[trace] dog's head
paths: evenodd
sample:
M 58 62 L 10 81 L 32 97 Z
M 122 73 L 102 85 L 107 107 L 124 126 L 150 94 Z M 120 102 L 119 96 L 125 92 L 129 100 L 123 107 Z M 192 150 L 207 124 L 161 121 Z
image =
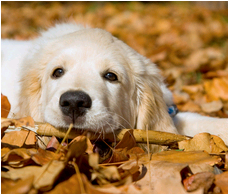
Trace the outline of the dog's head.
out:
M 174 129 L 172 121 L 168 113 L 166 104 L 172 104 L 171 95 L 164 85 L 158 70 L 154 64 L 106 31 L 99 29 L 85 28 L 77 29 L 78 26 L 68 26 L 66 31 L 66 23 L 64 29 L 64 25 L 59 25 L 46 32 L 35 42 L 34 47 L 24 62 L 21 77 L 20 112 L 24 115 L 30 115 L 37 121 L 47 122 L 58 127 L 68 127 L 70 123 L 74 124 L 75 128 L 95 131 L 110 132 L 117 129 L 128 128 L 135 128 L 144 129 L 147 124 L 149 129 L 166 131 L 170 131 Z

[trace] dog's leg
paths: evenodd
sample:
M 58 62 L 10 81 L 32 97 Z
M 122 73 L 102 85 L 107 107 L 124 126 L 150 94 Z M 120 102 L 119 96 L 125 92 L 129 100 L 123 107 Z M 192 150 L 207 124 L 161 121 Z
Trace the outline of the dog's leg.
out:
M 20 79 L 21 66 L 25 57 L 27 54 L 31 46 L 32 42 L 30 41 L 24 41 L 6 40 L 2 40 L 1 43 L 1 52 L 2 56 L 1 61 L 1 93 L 7 97 L 11 105 L 11 109 L 8 117 L 10 118 L 14 118 L 16 113 L 20 112 L 19 111 L 18 103 L 20 87 L 19 81 Z
M 200 115 L 195 113 L 183 112 L 185 113 L 179 113 L 173 118 L 175 126 L 180 134 L 189 136 L 193 136 L 199 133 L 203 132 L 207 132 L 213 135 L 217 135 L 226 143 L 224 144 L 228 144 L 228 119 L 224 118 L 215 118 L 203 116 Z

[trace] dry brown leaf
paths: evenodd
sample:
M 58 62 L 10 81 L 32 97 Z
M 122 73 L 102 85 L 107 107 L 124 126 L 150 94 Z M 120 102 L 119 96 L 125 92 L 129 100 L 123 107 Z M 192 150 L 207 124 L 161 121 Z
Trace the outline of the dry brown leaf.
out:
M 72 158 L 76 158 L 82 155 L 87 149 L 87 137 L 85 136 L 78 136 L 72 140 L 69 144 L 68 147 L 68 151 L 66 155 L 66 161 L 68 161 L 72 159 Z
M 207 94 L 207 97 L 209 101 L 216 101 L 220 99 L 227 101 L 228 99 L 228 83 L 227 78 L 215 78 L 212 80 L 208 80 L 204 82 L 204 87 Z
M 34 163 L 31 160 L 31 156 L 37 153 L 37 150 L 33 148 L 28 149 L 24 148 L 19 148 L 11 150 L 3 156 L 2 161 L 5 164 L 7 164 L 11 166 L 12 167 L 23 167 L 29 164 L 30 164 Z
M 179 92 L 178 94 L 178 92 L 174 92 L 173 95 L 174 102 L 175 104 L 179 104 L 187 102 L 190 98 L 190 97 L 187 93 L 183 92 Z
M 56 153 L 46 150 L 40 149 L 42 148 L 38 148 L 37 153 L 33 154 L 31 157 L 31 158 L 36 164 L 40 165 L 44 165 L 51 161 L 52 160 L 58 160 L 60 158 L 60 154 L 56 154 Z
M 147 169 L 147 174 L 140 180 L 136 182 L 142 188 L 147 188 L 150 190 L 149 193 L 164 194 L 185 194 L 187 193 L 183 186 L 181 182 L 181 178 L 180 171 L 187 166 L 187 164 L 175 163 L 168 162 L 164 161 L 151 161 L 150 164 L 145 164 L 148 170 Z M 203 189 L 199 189 L 196 193 L 203 193 Z
M 28 126 L 34 127 L 35 124 L 33 118 L 29 116 L 28 117 L 20 118 L 21 119 L 16 119 L 14 120 L 15 126 L 15 127 Z
M 197 85 L 190 85 L 182 86 L 182 90 L 187 93 L 190 94 L 195 94 L 199 92 L 203 91 L 203 86 L 199 84 L 195 84 Z
M 7 130 L 8 127 L 13 124 L 12 120 L 10 119 L 5 118 L 1 118 L 1 139 L 4 135 L 4 131 Z
M 24 144 L 28 136 L 29 132 L 30 131 L 25 130 L 22 130 L 18 131 L 13 131 L 5 133 L 5 134 L 2 139 L 1 142 L 4 143 L 15 146 L 22 147 Z
M 211 71 L 207 72 L 204 76 L 206 78 L 211 79 L 215 77 L 228 77 L 228 70 L 218 70 L 216 71 Z
M 129 156 L 127 154 L 127 148 L 121 148 L 117 149 L 114 149 L 112 154 L 110 158 L 105 160 L 103 163 L 112 163 L 125 161 L 129 159 Z
M 140 189 L 140 186 L 132 183 L 132 181 L 131 177 L 127 177 L 118 182 L 122 185 L 112 186 L 114 185 L 105 185 L 97 187 L 97 189 L 105 193 L 114 194 L 138 194 L 149 193 L 149 190 L 147 189 Z
M 83 193 L 92 194 L 102 194 L 103 192 L 96 189 L 88 180 L 84 174 L 80 174 L 80 175 L 75 174 L 72 176 L 67 180 L 57 185 L 54 189 L 49 192 L 49 194 L 79 194 Z M 81 186 L 81 182 L 83 183 L 83 186 Z M 80 183 L 79 178 L 81 181 Z M 82 189 L 83 187 L 83 191 Z
M 213 166 L 215 164 L 219 164 L 217 163 L 221 162 L 221 158 L 220 158 L 216 156 L 210 156 L 208 153 L 200 151 L 186 151 L 188 152 L 182 151 L 176 151 L 172 150 L 170 151 L 165 151 L 158 153 L 152 155 L 151 158 L 152 161 L 165 161 L 175 163 L 176 163 L 195 164 L 200 163 L 208 164 Z M 140 158 L 140 160 L 147 159 L 146 155 L 145 157 Z
M 1 148 L 1 157 L 5 156 L 10 150 L 9 148 L 5 147 L 3 148 Z
M 133 132 L 133 130 L 130 130 L 126 132 L 125 133 L 121 141 L 116 145 L 115 149 L 123 148 L 127 148 L 127 150 L 128 150 L 136 146 L 137 145 L 136 142 Z
M 30 117 L 24 117 L 26 118 L 15 119 L 1 118 L 1 137 L 3 137 L 5 129 L 6 131 L 7 129 L 10 125 L 14 125 L 16 127 L 26 126 L 30 126 L 32 127 L 34 126 L 34 122 L 32 118 Z
M 146 171 L 143 178 L 136 183 L 141 186 L 140 188 L 148 189 L 150 193 L 165 193 L 163 194 L 170 193 L 187 193 L 183 186 L 180 182 L 181 178 L 180 171 L 184 169 L 189 164 L 191 169 L 194 173 L 201 171 L 205 171 L 212 172 L 213 170 L 212 166 L 220 162 L 221 158 L 214 156 L 210 156 L 208 153 L 199 151 L 186 152 L 182 151 L 176 151 L 172 150 L 170 151 L 166 151 L 154 154 L 151 155 L 151 160 L 149 160 L 148 155 L 144 155 L 137 160 L 132 160 L 123 164 L 118 168 L 128 169 L 137 165 L 141 165 L 145 166 Z M 203 188 L 201 188 L 193 193 L 203 193 Z
M 204 189 L 204 193 L 207 193 L 210 188 L 212 185 L 215 177 L 213 173 L 209 172 L 201 172 L 196 174 L 195 174 L 183 180 L 184 188 L 189 192 L 195 191 L 196 190 L 200 188 L 202 188 Z
M 208 133 L 202 133 L 195 135 L 192 139 L 188 140 L 183 140 L 185 141 L 178 142 L 179 149 L 183 149 L 186 151 L 196 151 L 203 150 L 208 152 L 209 153 L 218 153 L 229 150 L 227 148 L 227 147 L 222 140 L 222 139 L 216 136 L 213 136 Z
M 36 143 L 36 136 L 35 132 L 31 131 L 29 131 L 29 133 L 26 139 L 25 144 L 25 145 L 30 146 L 37 144 Z
M 40 171 L 42 167 L 36 166 L 25 166 L 27 167 L 23 167 L 19 169 L 9 169 L 9 171 L 7 172 L 2 172 L 1 177 L 4 178 L 15 180 L 20 179 L 24 180 L 25 179 L 32 176 L 36 177 L 37 174 L 41 172 Z
M 93 154 L 93 149 L 94 147 L 91 142 L 89 138 L 87 136 L 87 148 L 85 152 L 88 154 Z
M 26 194 L 32 189 L 33 185 L 34 176 L 31 176 L 23 180 L 18 180 L 20 181 L 15 182 L 9 186 L 6 185 L 8 184 L 3 182 L 2 185 L 1 193 L 4 194 Z
M 184 104 L 180 109 L 179 107 L 179 110 L 184 111 L 196 112 L 200 112 L 201 110 L 200 106 L 196 104 L 196 103 L 191 100 L 188 101 L 188 102 Z
M 52 136 L 52 137 L 48 143 L 46 149 L 48 149 L 53 150 L 51 149 L 57 150 L 57 148 L 58 148 L 60 144 L 56 137 L 54 136 Z
M 134 147 L 129 150 L 127 152 L 128 155 L 130 160 L 135 159 L 139 159 L 139 157 L 145 154 L 145 152 L 142 148 L 138 147 Z
M 8 115 L 10 111 L 11 107 L 10 103 L 7 97 L 2 94 L 1 95 L 1 117 L 6 118 L 7 118 Z
M 41 191 L 47 191 L 51 189 L 54 183 L 58 178 L 58 177 L 65 166 L 64 162 L 55 160 L 53 160 L 41 167 L 39 171 L 36 173 L 33 185 L 34 185 L 35 188 L 40 190 Z
M 34 176 L 33 186 L 37 189 L 41 191 L 46 191 L 51 189 L 54 183 L 58 177 L 61 172 L 64 168 L 65 167 L 64 162 L 55 160 L 41 167 L 37 166 L 29 166 L 23 167 L 19 169 L 11 169 L 7 172 L 6 173 L 2 173 L 2 177 L 14 180 L 19 179 L 25 179 L 31 176 Z
M 110 184 L 111 182 L 115 182 L 120 181 L 121 178 L 119 174 L 118 170 L 116 166 L 109 166 L 107 167 L 99 167 L 99 169 L 93 171 L 91 175 L 91 180 L 94 181 L 94 180 L 100 185 Z
M 214 183 L 220 188 L 223 193 L 224 194 L 228 194 L 228 171 L 224 172 L 215 176 L 215 179 Z
M 98 169 L 99 160 L 99 156 L 98 153 L 92 153 L 88 155 L 90 156 L 89 157 L 88 161 L 89 165 L 95 169 Z
M 221 100 L 217 100 L 219 101 L 213 101 L 208 103 L 204 103 L 200 105 L 202 110 L 207 113 L 215 112 L 221 110 L 223 108 L 223 104 Z

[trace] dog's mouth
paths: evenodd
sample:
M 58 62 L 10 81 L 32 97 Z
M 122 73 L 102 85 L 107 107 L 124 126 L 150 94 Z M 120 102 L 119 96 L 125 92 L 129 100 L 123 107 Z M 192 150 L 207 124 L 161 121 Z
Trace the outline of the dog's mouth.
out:
M 93 141 L 98 140 L 108 140 L 111 142 L 115 141 L 116 138 L 115 137 L 117 132 L 118 132 L 123 128 L 119 127 L 114 129 L 112 129 L 112 131 L 105 129 L 105 127 L 97 128 L 99 127 L 86 127 L 82 128 L 77 126 L 72 126 L 69 132 L 68 139 L 73 139 L 78 136 L 82 135 L 86 136 L 91 140 Z M 57 127 L 58 131 L 61 133 L 62 137 L 67 133 L 70 127 L 70 124 L 69 126 L 61 127 Z

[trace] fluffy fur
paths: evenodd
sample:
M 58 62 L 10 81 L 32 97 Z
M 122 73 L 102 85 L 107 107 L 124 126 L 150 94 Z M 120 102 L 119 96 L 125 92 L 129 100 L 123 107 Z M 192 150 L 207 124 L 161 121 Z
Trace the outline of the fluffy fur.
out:
M 89 129 L 93 131 L 111 132 L 121 128 L 130 128 L 145 129 L 147 124 L 149 129 L 184 134 L 192 136 L 200 132 L 209 132 L 213 134 L 219 135 L 227 142 L 227 119 L 218 119 L 206 117 L 191 113 L 178 113 L 177 117 L 171 118 L 167 110 L 168 106 L 173 105 L 172 95 L 165 85 L 158 69 L 151 61 L 138 53 L 121 41 L 102 29 L 84 27 L 76 24 L 59 24 L 42 33 L 38 39 L 31 41 L 24 41 L 20 42 L 7 40 L 2 41 L 2 93 L 8 97 L 12 106 L 10 117 L 21 117 L 31 115 L 35 121 L 47 122 L 57 127 L 68 127 L 71 122 L 61 111 L 59 105 L 60 96 L 64 93 L 70 90 L 80 90 L 85 92 L 92 98 L 92 107 L 87 111 L 86 115 L 77 119 L 74 126 L 79 129 Z M 66 73 L 60 78 L 54 80 L 51 76 L 56 68 L 63 68 Z M 118 78 L 118 82 L 111 82 L 106 80 L 103 75 L 107 72 L 112 72 L 116 74 Z

